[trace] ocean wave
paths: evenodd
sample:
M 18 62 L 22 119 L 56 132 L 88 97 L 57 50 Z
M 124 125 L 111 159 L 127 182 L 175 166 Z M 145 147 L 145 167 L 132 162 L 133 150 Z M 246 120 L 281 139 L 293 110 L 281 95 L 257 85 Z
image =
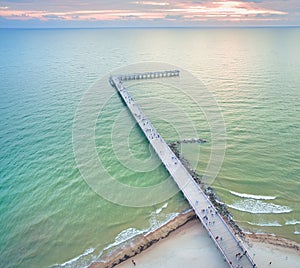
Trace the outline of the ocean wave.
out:
M 248 198 L 258 200 L 272 200 L 276 199 L 276 196 L 269 196 L 255 195 L 243 193 L 233 192 L 235 191 L 228 191 L 232 194 L 236 196 L 244 198 Z
M 158 214 L 165 208 L 167 208 L 168 204 L 169 203 L 165 203 L 162 207 L 157 209 L 155 212 L 157 214 Z
M 239 201 L 227 206 L 231 208 L 237 210 L 254 214 L 273 214 L 288 213 L 292 211 L 292 209 L 287 206 L 275 205 L 277 204 L 263 202 L 259 200 L 249 199 L 245 200 Z
M 156 215 L 157 214 L 152 214 L 150 220 L 150 225 L 151 225 L 149 229 L 148 230 L 147 234 L 151 233 L 152 232 L 162 226 L 170 221 L 179 215 L 181 213 L 171 213 L 162 219 L 157 218 Z
M 294 220 L 290 220 L 292 221 L 288 221 L 284 224 L 287 225 L 295 225 L 300 224 L 300 221 Z
M 153 232 L 155 230 L 176 217 L 180 214 L 178 213 L 172 213 L 165 216 L 163 216 L 163 220 L 159 218 L 162 218 L 162 214 L 158 214 L 154 210 L 150 215 L 150 227 L 146 229 L 142 230 L 139 230 L 135 228 L 129 228 L 125 230 L 124 230 L 117 235 L 114 242 L 105 247 L 101 253 L 97 257 L 98 260 L 104 256 L 104 260 L 106 258 L 115 252 L 115 247 L 117 246 L 124 245 L 124 246 L 134 238 L 140 235 L 146 235 Z M 161 208 L 161 209 L 167 207 L 168 203 L 165 203 Z
M 85 252 L 77 256 L 72 259 L 61 264 L 55 264 L 50 267 L 55 268 L 59 268 L 76 267 L 82 267 L 87 266 L 90 262 L 90 260 L 80 260 L 87 256 L 93 253 L 95 250 L 94 248 L 90 248 L 83 251 Z
M 300 233 L 300 231 L 295 231 L 294 234 L 299 235 Z
M 139 230 L 135 228 L 128 228 L 119 233 L 116 237 L 114 242 L 110 244 L 106 247 L 105 246 L 104 250 L 107 250 L 131 239 L 147 231 L 148 230 Z
M 254 226 L 269 227 L 281 227 L 282 225 L 276 221 L 272 222 L 262 222 L 258 223 L 248 222 L 247 223 Z
M 151 213 L 150 223 L 150 227 L 147 229 L 139 230 L 135 228 L 129 228 L 124 230 L 117 235 L 114 242 L 110 244 L 106 247 L 105 246 L 104 251 L 106 251 L 116 246 L 126 242 L 137 236 L 142 234 L 146 234 L 150 233 L 163 225 L 173 219 L 180 214 L 178 213 L 173 213 L 169 214 L 161 220 L 157 219 L 158 215 L 157 210 Z M 160 209 L 166 208 L 168 205 L 168 203 L 165 203 Z
M 215 199 L 216 203 L 223 205 L 225 205 L 225 203 L 220 201 L 217 199 Z
M 267 233 L 262 231 L 259 231 L 255 232 L 255 234 L 260 235 L 266 235 L 276 237 L 276 234 L 272 233 Z

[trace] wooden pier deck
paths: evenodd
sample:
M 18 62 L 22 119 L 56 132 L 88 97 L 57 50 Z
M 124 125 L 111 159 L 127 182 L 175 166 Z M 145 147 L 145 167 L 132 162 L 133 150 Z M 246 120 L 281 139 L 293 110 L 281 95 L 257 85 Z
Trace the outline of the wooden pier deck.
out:
M 217 247 L 223 255 L 225 260 L 229 266 L 234 268 L 238 267 L 240 268 L 257 267 L 247 252 L 242 243 L 235 235 L 232 230 L 219 214 L 213 205 L 186 169 L 151 123 L 139 106 L 123 85 L 122 81 L 140 79 L 159 78 L 179 76 L 179 70 L 170 71 L 147 73 L 123 75 L 110 77 L 110 83 L 117 90 L 140 127 L 157 154 L 193 209 Z

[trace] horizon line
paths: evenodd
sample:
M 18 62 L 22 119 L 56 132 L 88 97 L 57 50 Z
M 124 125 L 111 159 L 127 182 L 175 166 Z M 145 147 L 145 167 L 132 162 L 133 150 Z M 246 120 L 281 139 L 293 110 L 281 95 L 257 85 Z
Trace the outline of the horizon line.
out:
M 300 28 L 300 25 L 235 25 L 237 26 L 231 25 L 224 26 L 216 25 L 208 25 L 206 26 L 112 26 L 82 27 L 42 27 L 44 26 L 38 27 L 1 27 L 0 25 L 0 30 L 10 29 L 21 30 L 38 30 L 45 29 L 43 30 L 50 29 L 62 29 L 60 30 L 67 29 L 119 29 L 152 29 L 157 29 L 161 28 L 168 29 L 172 28 L 177 29 L 175 28 L 199 29 L 204 28 L 202 29 L 209 28 Z

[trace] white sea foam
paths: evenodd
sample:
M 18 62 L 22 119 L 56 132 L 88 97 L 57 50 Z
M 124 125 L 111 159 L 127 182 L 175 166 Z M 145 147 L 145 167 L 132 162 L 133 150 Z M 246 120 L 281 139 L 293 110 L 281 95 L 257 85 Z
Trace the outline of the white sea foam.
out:
M 300 233 L 300 231 L 295 231 L 294 234 L 299 235 Z
M 163 225 L 167 223 L 179 215 L 179 213 L 171 213 L 169 214 L 161 220 L 157 218 L 155 214 L 152 213 L 150 220 L 151 227 L 149 229 L 147 233 L 148 234 L 152 232 Z
M 292 209 L 287 206 L 275 205 L 277 204 L 263 202 L 263 201 L 251 199 L 247 199 L 245 200 L 239 201 L 227 206 L 233 209 L 254 214 L 273 214 L 288 213 L 292 211 Z
M 249 224 L 254 226 L 269 227 L 281 227 L 282 225 L 276 221 L 272 222 L 258 222 L 260 223 L 246 222 Z
M 267 235 L 271 236 L 276 237 L 276 234 L 272 233 L 268 233 L 260 231 L 256 232 L 255 233 L 255 234 L 262 235 Z
M 141 234 L 145 232 L 147 230 L 139 230 L 135 228 L 129 228 L 122 231 L 122 232 L 117 235 L 114 242 L 103 249 L 105 250 L 109 249 L 122 243 L 125 242 L 130 239 L 134 238 L 136 236 Z
M 61 264 L 56 264 L 50 267 L 58 267 L 56 268 L 60 267 L 64 267 L 65 268 L 70 267 L 74 267 L 76 262 L 77 264 L 82 258 L 91 254 L 96 250 L 94 248 L 90 248 L 88 249 L 87 249 L 81 254 L 77 256 L 72 259 Z M 83 267 L 83 263 L 81 263 L 81 267 Z
M 158 214 L 165 208 L 167 208 L 168 204 L 169 203 L 165 203 L 160 209 L 159 207 L 156 211 L 155 210 L 156 214 Z
M 219 204 L 224 205 L 225 205 L 225 203 L 220 201 L 217 199 L 214 200 Z
M 272 200 L 276 199 L 276 196 L 269 196 L 255 195 L 243 193 L 233 192 L 235 191 L 228 191 L 232 194 L 239 197 L 245 198 L 249 198 L 259 200 Z
M 166 208 L 168 205 L 168 203 L 165 203 L 162 207 L 162 208 Z
M 155 211 L 157 215 L 158 214 L 162 211 L 162 208 L 160 208 Z
M 295 225 L 300 224 L 300 221 L 294 220 L 290 220 L 292 221 L 288 221 L 284 224 L 287 225 Z
M 124 230 L 116 236 L 115 241 L 111 244 L 104 248 L 104 251 L 110 249 L 127 241 L 139 235 L 149 233 L 160 227 L 164 224 L 168 222 L 177 216 L 178 216 L 179 213 L 172 213 L 168 215 L 163 220 L 159 220 L 158 217 L 160 212 L 157 213 L 157 210 L 151 213 L 150 224 L 150 228 L 141 230 L 139 230 L 135 228 L 129 228 L 125 230 Z M 162 210 L 168 206 L 168 203 L 165 203 L 160 209 Z

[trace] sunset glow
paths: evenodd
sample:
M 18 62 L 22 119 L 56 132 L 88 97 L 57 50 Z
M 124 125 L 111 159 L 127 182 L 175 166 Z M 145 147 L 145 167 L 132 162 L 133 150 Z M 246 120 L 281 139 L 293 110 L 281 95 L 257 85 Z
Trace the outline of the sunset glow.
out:
M 52 4 L 48 2 L 42 1 L 38 4 L 33 1 L 17 1 L 11 2 L 5 1 L 0 2 L 0 28 L 3 23 L 8 24 L 20 21 L 34 21 L 38 24 L 39 21 L 50 24 L 55 21 L 58 22 L 84 22 L 91 21 L 105 24 L 109 23 L 118 26 L 120 21 L 128 21 L 130 26 L 132 22 L 141 23 L 145 26 L 160 22 L 162 26 L 196 25 L 201 26 L 204 21 L 209 25 L 226 25 L 227 23 L 234 22 L 246 23 L 251 21 L 257 24 L 261 22 L 271 23 L 276 21 L 280 24 L 285 24 L 290 22 L 290 24 L 299 25 L 298 17 L 300 10 L 298 2 L 293 0 L 289 1 L 280 0 L 276 1 L 265 0 L 257 1 L 234 1 L 217 0 L 213 1 L 187 1 L 183 2 L 177 1 L 121 1 L 117 3 L 112 2 L 103 4 L 99 1 L 96 3 L 92 1 L 84 3 L 75 1 L 68 1 Z M 286 2 L 283 6 L 281 2 Z

